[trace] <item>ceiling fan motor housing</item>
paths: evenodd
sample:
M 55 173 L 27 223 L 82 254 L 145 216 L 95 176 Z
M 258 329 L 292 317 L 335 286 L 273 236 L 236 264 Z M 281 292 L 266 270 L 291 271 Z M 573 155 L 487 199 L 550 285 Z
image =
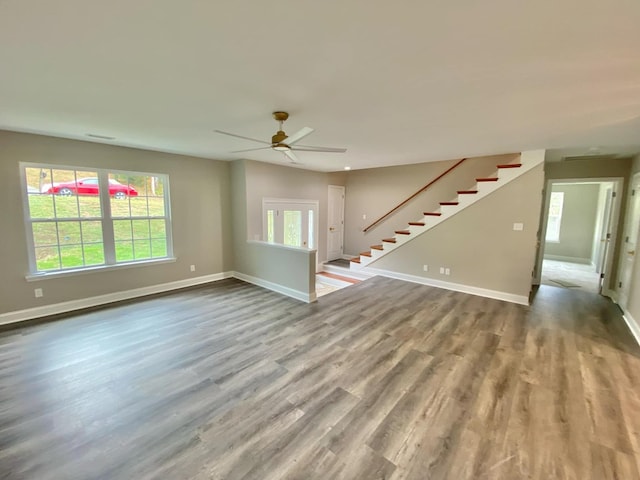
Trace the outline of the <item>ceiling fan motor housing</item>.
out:
M 284 131 L 280 130 L 276 133 L 276 134 L 272 136 L 272 144 L 277 144 L 281 143 L 288 137 Z

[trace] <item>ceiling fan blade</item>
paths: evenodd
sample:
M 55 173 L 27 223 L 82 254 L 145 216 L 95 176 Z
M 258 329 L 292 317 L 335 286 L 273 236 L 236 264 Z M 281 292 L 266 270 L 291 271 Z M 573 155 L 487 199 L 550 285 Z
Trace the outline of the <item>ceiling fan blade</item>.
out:
M 316 152 L 333 153 L 344 153 L 348 150 L 345 148 L 319 147 L 311 146 L 304 146 L 300 145 L 298 146 L 292 147 L 293 150 L 300 151 Z
M 213 130 L 214 132 L 234 137 L 252 141 L 264 144 L 271 145 L 271 143 L 265 141 L 252 138 L 239 135 L 219 130 Z
M 271 146 L 266 146 L 268 147 L 261 147 L 249 149 L 245 149 L 241 150 L 232 151 L 229 153 L 238 153 L 254 151 L 260 150 L 271 149 Z
M 292 163 L 299 163 L 299 160 L 297 156 L 290 150 L 285 150 L 283 153 L 290 159 Z
M 285 139 L 286 144 L 290 146 L 294 144 L 303 138 L 307 136 L 312 133 L 315 129 L 308 127 L 303 127 L 302 129 L 290 136 Z

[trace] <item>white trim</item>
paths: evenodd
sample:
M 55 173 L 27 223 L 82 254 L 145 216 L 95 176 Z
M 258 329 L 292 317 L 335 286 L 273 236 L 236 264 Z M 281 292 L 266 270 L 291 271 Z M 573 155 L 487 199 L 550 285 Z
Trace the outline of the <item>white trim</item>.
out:
M 105 263 L 99 267 L 105 266 L 109 267 L 119 265 L 115 255 L 116 241 L 114 236 L 113 223 L 119 220 L 163 220 L 165 225 L 165 235 L 167 256 L 160 259 L 173 259 L 172 217 L 170 211 L 171 200 L 170 195 L 169 175 L 165 173 L 141 172 L 113 169 L 62 165 L 45 163 L 19 162 L 24 224 L 26 231 L 26 239 L 28 255 L 29 272 L 26 277 L 27 281 L 32 281 L 41 274 L 63 273 L 71 271 L 76 272 L 83 269 L 92 270 L 97 266 L 92 265 L 79 267 L 72 270 L 61 268 L 46 272 L 38 272 L 33 232 L 33 225 L 39 223 L 52 223 L 57 225 L 62 222 L 70 222 L 93 221 L 101 223 L 103 249 Z M 74 173 L 74 182 L 79 182 L 78 172 L 95 172 L 99 187 L 98 197 L 100 204 L 101 215 L 97 217 L 82 217 L 79 210 L 77 216 L 59 218 L 55 216 L 44 218 L 31 218 L 29 195 L 27 187 L 26 168 L 46 170 L 51 174 L 55 170 L 68 170 Z M 130 211 L 128 216 L 113 216 L 111 209 L 111 197 L 109 193 L 110 174 L 121 175 L 126 175 L 130 178 L 135 176 L 154 177 L 162 179 L 164 192 L 162 196 L 164 208 L 164 216 L 139 216 L 133 215 Z M 59 238 L 57 243 L 52 245 L 59 249 L 61 245 Z M 79 245 L 85 246 L 82 236 Z M 73 195 L 78 203 L 78 193 Z M 51 177 L 51 185 L 55 183 Z
M 247 244 L 254 244 L 267 246 L 274 247 L 287 250 L 291 250 L 301 252 L 306 252 L 310 253 L 317 252 L 317 249 L 312 249 L 304 247 L 291 246 L 279 243 L 274 243 L 258 240 L 247 240 Z
M 635 339 L 639 346 L 640 344 L 640 325 L 625 308 L 623 311 L 623 317 L 628 327 Z
M 233 272 L 223 272 L 156 285 L 91 297 L 32 308 L 0 314 L 0 325 L 8 324 L 72 311 L 106 304 L 184 288 L 209 283 L 227 278 L 234 277 Z
M 590 265 L 594 265 L 590 258 L 575 257 L 549 254 L 545 254 L 543 258 L 548 260 L 561 261 L 571 263 L 583 264 Z
M 500 300 L 523 305 L 529 305 L 529 300 L 528 296 L 518 295 L 506 292 L 498 291 L 472 286 L 460 284 L 424 277 L 390 271 L 371 267 L 367 267 L 367 270 L 381 276 L 402 280 L 454 291 Z
M 351 260 L 353 258 L 357 256 L 345 254 L 343 253 L 340 258 L 343 259 L 347 260 Z
M 267 289 L 290 297 L 307 303 L 312 303 L 316 301 L 317 297 L 315 291 L 310 293 L 300 291 L 272 282 L 239 272 L 233 272 L 233 277 L 244 281 Z

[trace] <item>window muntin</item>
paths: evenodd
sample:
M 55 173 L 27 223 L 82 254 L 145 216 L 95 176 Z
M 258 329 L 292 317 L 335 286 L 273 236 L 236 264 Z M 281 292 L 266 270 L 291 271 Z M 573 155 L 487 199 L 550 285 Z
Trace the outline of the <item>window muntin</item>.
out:
M 21 164 L 25 196 L 25 215 L 29 241 L 30 269 L 32 273 L 44 273 L 110 265 L 170 257 L 172 253 L 171 244 L 168 193 L 168 179 L 166 175 L 112 171 L 97 169 L 90 170 L 42 165 Z
M 546 235 L 545 237 L 546 241 L 555 242 L 559 242 L 560 238 L 560 231 L 562 216 L 564 196 L 564 192 L 551 192 L 550 200 Z

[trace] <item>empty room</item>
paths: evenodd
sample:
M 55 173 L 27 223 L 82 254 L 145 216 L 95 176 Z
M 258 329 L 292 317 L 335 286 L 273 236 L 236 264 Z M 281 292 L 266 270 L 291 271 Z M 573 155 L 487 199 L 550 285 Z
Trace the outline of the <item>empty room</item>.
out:
M 618 0 L 604 4 L 572 0 L 518 4 L 498 0 L 481 3 L 283 2 L 112 2 L 8 0 L 0 1 L 0 333 L 0 479 L 290 479 L 397 480 L 640 479 L 640 264 L 636 256 L 640 222 L 640 4 Z

